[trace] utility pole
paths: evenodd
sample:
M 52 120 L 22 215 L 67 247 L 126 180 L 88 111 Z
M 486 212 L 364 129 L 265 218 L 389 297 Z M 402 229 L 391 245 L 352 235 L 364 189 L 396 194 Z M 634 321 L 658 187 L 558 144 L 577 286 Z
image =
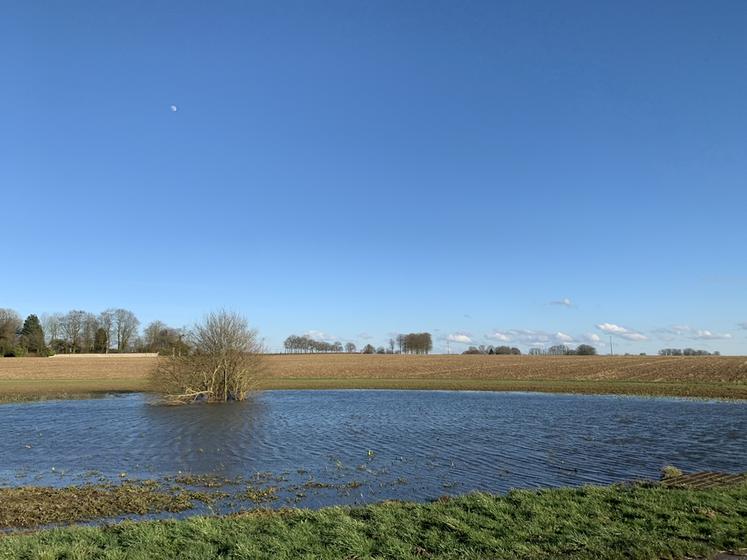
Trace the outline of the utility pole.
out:
M 613 356 L 614 356 L 613 347 L 613 340 L 612 335 L 609 336 L 610 340 L 610 355 Z

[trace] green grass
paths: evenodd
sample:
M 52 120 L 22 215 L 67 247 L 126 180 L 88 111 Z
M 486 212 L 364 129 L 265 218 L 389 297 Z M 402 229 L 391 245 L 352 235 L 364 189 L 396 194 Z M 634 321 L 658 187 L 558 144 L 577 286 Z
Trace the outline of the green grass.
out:
M 87 527 L 66 528 L 0 538 L 0 559 L 194 559 L 222 558 L 239 559 L 353 559 L 376 558 L 407 559 L 646 559 L 704 557 L 717 551 L 747 546 L 747 484 L 732 487 L 707 490 L 668 489 L 658 486 L 621 486 L 512 492 L 505 496 L 476 494 L 424 504 L 391 502 L 360 508 L 328 508 L 316 511 L 305 510 L 263 511 L 228 517 L 196 517 L 181 521 L 126 523 L 99 528 Z

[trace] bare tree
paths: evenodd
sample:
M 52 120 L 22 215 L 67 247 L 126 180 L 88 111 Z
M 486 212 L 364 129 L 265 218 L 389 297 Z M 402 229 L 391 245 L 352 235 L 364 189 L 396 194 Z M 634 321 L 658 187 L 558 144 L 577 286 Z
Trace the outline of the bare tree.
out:
M 114 316 L 115 310 L 111 309 L 108 309 L 100 313 L 99 318 L 99 323 L 106 333 L 105 353 L 108 353 L 115 335 L 114 324 Z
M 61 329 L 66 345 L 66 351 L 69 353 L 76 353 L 81 351 L 81 344 L 82 332 L 86 316 L 86 312 L 81 310 L 72 310 L 63 316 L 61 322 Z
M 113 321 L 115 333 L 117 349 L 119 353 L 126 351 L 131 339 L 136 333 L 139 325 L 139 321 L 132 311 L 122 309 L 117 309 L 113 311 Z
M 348 353 L 354 353 L 356 350 L 356 346 L 354 343 L 350 342 L 349 342 L 345 344 L 345 351 Z
M 92 313 L 86 313 L 83 323 L 81 339 L 81 348 L 83 352 L 93 352 L 96 340 L 96 333 L 99 327 L 98 319 L 96 315 Z
M 223 402 L 231 400 L 244 400 L 249 392 L 255 387 L 262 370 L 262 347 L 255 330 L 249 328 L 246 321 L 241 315 L 223 310 L 208 314 L 203 322 L 194 327 L 190 335 L 193 351 L 189 354 L 161 358 L 154 379 L 154 385 L 164 393 L 168 402 L 179 404 L 205 400 L 209 402 Z
M 160 348 L 161 333 L 168 328 L 166 324 L 157 320 L 148 324 L 143 331 L 143 339 L 144 344 L 148 349 L 150 351 L 158 351 Z
M 54 313 L 52 314 L 43 314 L 41 317 L 41 321 L 45 335 L 45 341 L 47 345 L 51 345 L 52 341 L 60 339 L 61 335 L 61 331 L 62 313 Z

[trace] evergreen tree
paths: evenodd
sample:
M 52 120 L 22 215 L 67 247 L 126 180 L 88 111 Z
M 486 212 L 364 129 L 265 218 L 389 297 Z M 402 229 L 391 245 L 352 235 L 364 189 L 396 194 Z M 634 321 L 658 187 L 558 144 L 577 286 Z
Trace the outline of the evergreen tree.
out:
M 96 330 L 95 335 L 93 349 L 94 353 L 106 353 L 108 346 L 108 334 L 105 328 L 101 327 Z
M 21 330 L 21 345 L 30 352 L 35 353 L 44 353 L 46 350 L 43 328 L 37 316 L 31 313 L 26 319 Z

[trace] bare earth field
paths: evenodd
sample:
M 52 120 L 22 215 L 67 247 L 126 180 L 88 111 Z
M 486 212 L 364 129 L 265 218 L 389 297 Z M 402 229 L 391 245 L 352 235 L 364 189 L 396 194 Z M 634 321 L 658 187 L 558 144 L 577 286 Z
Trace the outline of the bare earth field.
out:
M 714 397 L 747 399 L 747 357 L 569 356 L 537 357 L 525 356 L 453 355 L 410 356 L 406 355 L 307 354 L 303 355 L 271 355 L 266 357 L 267 369 L 260 386 L 266 389 L 332 389 L 339 388 L 504 390 Z M 0 401 L 86 396 L 109 392 L 148 391 L 148 374 L 159 359 L 153 355 L 76 355 L 47 358 L 0 358 Z

